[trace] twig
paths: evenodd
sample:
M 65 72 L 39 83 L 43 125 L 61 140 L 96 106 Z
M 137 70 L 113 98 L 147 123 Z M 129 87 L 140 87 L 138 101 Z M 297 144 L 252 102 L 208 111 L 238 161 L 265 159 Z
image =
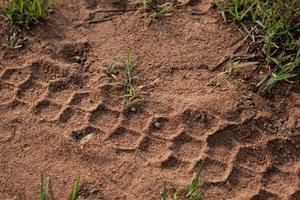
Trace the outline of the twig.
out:
M 114 12 L 126 12 L 137 11 L 137 9 L 123 9 L 115 10 L 117 9 L 114 9 L 110 10 L 96 10 L 92 12 L 95 13 L 99 13 Z
M 233 54 L 229 57 L 235 61 L 240 60 L 247 60 L 251 59 L 258 58 L 261 56 L 257 54 L 252 54 L 246 55 L 248 54 L 244 55 Z
M 106 19 L 95 20 L 89 21 L 86 23 L 91 24 L 102 23 L 108 21 L 110 21 L 116 18 L 104 18 Z
M 247 40 L 249 36 L 248 35 L 245 37 L 244 38 L 233 51 L 230 55 L 225 56 L 222 61 L 215 66 L 211 69 L 212 72 L 216 70 L 229 60 L 232 56 L 234 54 L 236 54 Z
M 230 56 L 225 56 L 221 62 L 220 62 L 215 66 L 211 69 L 212 72 L 216 70 L 229 60 Z

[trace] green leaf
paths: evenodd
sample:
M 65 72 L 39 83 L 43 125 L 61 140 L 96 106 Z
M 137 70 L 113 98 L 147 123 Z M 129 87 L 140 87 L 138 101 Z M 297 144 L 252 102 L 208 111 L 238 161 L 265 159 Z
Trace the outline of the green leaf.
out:
M 162 200 L 167 200 L 167 194 L 168 190 L 165 182 L 164 185 L 164 186 L 162 194 Z
M 45 186 L 44 176 L 45 175 L 41 174 L 40 181 L 41 181 L 40 186 L 40 200 L 47 200 L 48 191 L 49 185 L 49 178 L 46 182 L 46 184 Z
M 79 187 L 80 181 L 80 175 L 78 175 L 76 180 L 73 186 L 72 187 L 71 194 L 70 192 L 69 200 L 77 200 L 78 196 Z

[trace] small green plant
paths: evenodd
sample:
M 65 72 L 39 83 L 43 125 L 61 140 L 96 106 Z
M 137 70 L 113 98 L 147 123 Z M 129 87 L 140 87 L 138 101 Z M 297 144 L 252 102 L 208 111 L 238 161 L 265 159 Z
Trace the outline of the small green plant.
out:
M 142 74 L 134 72 L 135 67 L 138 65 L 139 61 L 139 57 L 135 60 L 133 59 L 131 50 L 128 50 L 127 61 L 121 63 L 123 63 L 124 70 L 126 77 L 121 81 L 123 86 L 124 86 L 126 91 L 124 95 L 121 96 L 128 100 L 130 100 L 129 101 L 136 97 L 139 93 L 141 93 L 144 86 L 138 86 L 134 84 L 134 80 L 140 78 Z
M 21 27 L 28 28 L 30 24 L 38 23 L 41 18 L 45 17 L 48 11 L 51 4 L 51 0 L 9 0 L 8 4 L 3 7 L 2 6 L 1 12 L 5 19 L 9 21 L 13 24 Z
M 234 20 L 241 24 L 243 32 L 252 39 L 252 43 L 250 51 L 259 53 L 265 60 L 262 64 L 268 68 L 270 72 L 267 78 L 263 79 L 258 85 L 258 92 L 263 92 L 268 91 L 276 85 L 278 81 L 287 80 L 296 76 L 299 74 L 300 62 L 300 22 L 298 17 L 300 12 L 299 3 L 297 5 L 297 0 L 288 0 L 284 1 L 280 0 L 269 0 L 265 1 L 261 0 L 228 0 L 222 1 L 216 0 L 215 3 L 223 17 L 225 22 L 230 20 Z
M 214 90 L 227 80 L 233 76 L 239 69 L 249 66 L 251 66 L 259 64 L 259 62 L 247 62 L 241 63 L 238 61 L 230 60 L 228 64 L 228 66 L 225 71 L 220 73 L 211 80 L 208 85 L 214 85 L 213 91 Z
M 156 0 L 139 0 L 139 3 L 143 4 L 145 10 L 148 10 L 149 9 L 154 5 L 155 1 Z
M 121 85 L 124 87 L 125 91 L 123 95 L 121 95 L 121 97 L 129 101 L 130 101 L 137 97 L 139 94 L 143 93 L 144 85 L 138 85 L 136 84 L 136 80 L 141 78 L 143 74 L 144 73 L 135 72 L 135 68 L 136 68 L 139 62 L 139 56 L 137 59 L 133 59 L 131 50 L 128 50 L 127 59 L 126 61 L 118 60 L 120 59 L 115 59 L 116 64 L 110 64 L 106 70 L 106 73 L 110 76 L 117 80 L 117 83 L 107 84 L 104 85 Z M 116 65 L 121 65 L 122 70 L 124 77 L 119 79 L 115 76 L 116 71 Z
M 48 200 L 49 196 L 49 182 L 50 184 L 49 178 L 46 178 L 46 182 L 44 179 L 44 175 L 42 174 L 41 173 L 41 177 L 40 194 L 40 200 Z M 78 199 L 78 195 L 80 180 L 80 176 L 77 176 L 75 183 L 73 184 L 71 192 L 69 196 L 69 200 L 76 200 Z
M 159 4 L 159 1 L 155 0 L 138 0 L 137 2 L 138 4 L 142 4 L 144 8 L 146 11 L 150 11 L 152 12 L 151 17 L 156 18 L 160 17 L 170 12 L 173 7 L 174 9 L 175 3 L 168 2 L 161 4 Z
M 152 15 L 154 18 L 157 18 L 161 16 L 167 14 L 165 13 L 169 13 L 174 6 L 174 4 L 172 3 L 166 3 L 162 5 L 158 7 L 159 8 L 155 11 L 154 12 Z
M 80 181 L 80 176 L 77 176 L 75 183 L 73 184 L 71 192 L 69 196 L 69 200 L 77 200 L 78 196 L 79 187 Z
M 115 64 L 112 64 L 108 65 L 108 66 L 106 70 L 106 74 L 114 78 L 115 80 L 116 78 L 115 74 L 116 72 L 116 68 Z
M 201 180 L 201 176 L 202 172 L 201 167 L 197 172 L 191 183 L 188 188 L 183 192 L 178 191 L 180 190 L 176 190 L 173 196 L 172 200 L 199 200 L 203 199 L 205 191 L 202 189 L 201 188 L 203 184 L 203 183 Z M 167 200 L 168 198 L 168 190 L 166 184 L 164 184 L 164 186 L 162 194 L 162 200 Z

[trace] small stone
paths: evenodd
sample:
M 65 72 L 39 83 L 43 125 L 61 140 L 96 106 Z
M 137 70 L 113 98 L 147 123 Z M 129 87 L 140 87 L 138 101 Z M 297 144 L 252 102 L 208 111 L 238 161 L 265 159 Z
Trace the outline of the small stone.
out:
M 131 107 L 130 110 L 130 111 L 135 112 L 136 112 L 137 109 L 135 107 Z
M 160 128 L 161 126 L 162 125 L 158 122 L 155 122 L 154 125 L 156 128 Z
M 83 59 L 79 56 L 74 56 L 74 60 L 78 62 L 81 62 L 82 60 Z
M 82 144 L 83 145 L 84 144 L 91 140 L 93 136 L 93 134 L 89 134 L 85 136 L 79 141 L 81 145 Z

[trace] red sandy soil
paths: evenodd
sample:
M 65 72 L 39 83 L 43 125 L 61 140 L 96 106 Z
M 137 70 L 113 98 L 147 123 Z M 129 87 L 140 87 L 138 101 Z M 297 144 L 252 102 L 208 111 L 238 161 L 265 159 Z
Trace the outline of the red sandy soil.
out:
M 54 12 L 45 21 L 20 35 L 22 48 L 12 49 L 1 47 L 0 56 L 0 200 L 18 199 L 23 200 L 38 199 L 41 171 L 50 177 L 54 200 L 66 199 L 76 175 L 81 174 L 80 197 L 89 200 L 103 199 L 158 200 L 165 181 L 170 188 L 185 188 L 191 180 L 196 169 L 202 165 L 207 199 L 223 200 L 228 199 L 274 200 L 279 199 L 300 200 L 300 93 L 299 86 L 282 83 L 268 96 L 261 96 L 252 91 L 252 85 L 258 82 L 250 72 L 242 72 L 229 88 L 226 82 L 214 90 L 208 83 L 225 68 L 211 71 L 223 58 L 234 50 L 243 38 L 235 25 L 224 24 L 210 0 L 194 1 L 188 6 L 176 9 L 172 14 L 150 22 L 149 14 L 141 9 L 125 12 L 97 12 L 97 10 L 124 9 L 123 5 L 112 3 L 108 0 L 56 0 Z M 115 56 L 126 59 L 129 47 L 135 56 L 142 55 L 137 71 L 144 71 L 145 75 L 139 84 L 147 85 L 159 78 L 155 83 L 145 89 L 145 93 L 129 103 L 118 97 L 123 92 L 105 84 L 115 81 L 104 72 Z M 105 22 L 91 23 L 87 21 L 109 19 Z M 2 43 L 6 38 L 1 31 Z

